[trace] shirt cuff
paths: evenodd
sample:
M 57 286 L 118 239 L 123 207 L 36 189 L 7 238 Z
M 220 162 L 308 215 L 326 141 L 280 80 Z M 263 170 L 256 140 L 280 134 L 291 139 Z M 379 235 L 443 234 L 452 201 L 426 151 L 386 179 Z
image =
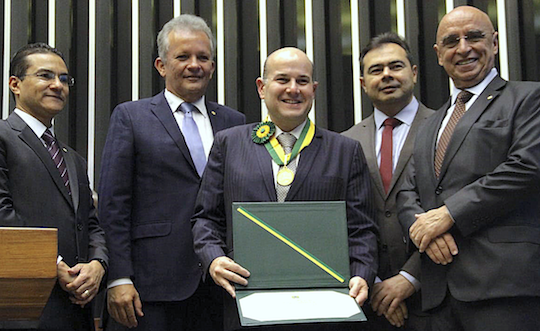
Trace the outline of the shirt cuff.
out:
M 109 289 L 120 285 L 129 285 L 127 284 L 133 285 L 133 283 L 131 279 L 129 278 L 122 278 L 118 279 L 108 282 L 107 288 Z
M 421 283 L 413 276 L 407 272 L 402 270 L 402 271 L 399 272 L 399 274 L 406 278 L 409 282 L 411 282 L 417 292 L 419 291 L 421 287 Z

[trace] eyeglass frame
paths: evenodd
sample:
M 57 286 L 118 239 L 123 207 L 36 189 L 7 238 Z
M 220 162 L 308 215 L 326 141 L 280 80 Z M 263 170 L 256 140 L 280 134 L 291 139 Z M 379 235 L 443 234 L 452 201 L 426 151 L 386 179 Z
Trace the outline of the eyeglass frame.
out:
M 452 49 L 458 46 L 460 42 L 461 39 L 465 39 L 468 43 L 473 44 L 479 42 L 483 40 L 487 37 L 488 33 L 482 31 L 476 30 L 471 30 L 473 31 L 469 31 L 462 37 L 460 36 L 456 36 L 455 39 L 451 39 L 451 43 L 445 43 L 445 40 L 449 40 L 447 39 L 451 37 L 454 35 L 450 35 L 443 38 L 443 40 L 437 42 L 437 44 L 439 44 L 443 47 L 450 49 Z M 480 35 L 476 36 L 471 36 L 471 33 L 475 34 L 477 33 Z M 496 32 L 492 30 L 491 35 L 492 35 Z M 470 39 L 473 38 L 473 40 Z
M 18 76 L 21 80 L 25 77 L 28 76 L 32 76 L 36 77 L 41 80 L 49 82 L 57 78 L 58 76 L 59 81 L 64 85 L 71 87 L 75 85 L 75 78 L 71 76 L 68 74 L 57 74 L 53 72 L 49 71 L 38 71 L 38 72 L 30 74 L 28 73 Z M 66 77 L 67 81 L 66 82 L 62 81 L 62 77 Z

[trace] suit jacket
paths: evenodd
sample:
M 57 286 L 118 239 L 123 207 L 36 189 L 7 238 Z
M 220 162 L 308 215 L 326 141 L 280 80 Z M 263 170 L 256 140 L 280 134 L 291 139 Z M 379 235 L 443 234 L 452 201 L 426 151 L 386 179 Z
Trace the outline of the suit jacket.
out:
M 195 214 L 192 219 L 195 249 L 202 261 L 205 272 L 215 258 L 227 254 L 232 257 L 232 233 L 231 228 L 232 202 L 252 202 L 277 201 L 271 158 L 265 146 L 253 143 L 251 137 L 255 123 L 226 130 L 217 134 L 214 143 L 198 195 Z M 375 214 L 368 171 L 359 143 L 335 133 L 317 127 L 315 135 L 310 145 L 301 151 L 294 181 L 286 197 L 286 201 L 346 201 L 349 235 L 349 253 L 351 261 L 351 274 L 364 278 L 370 285 L 374 281 L 377 267 L 377 246 L 376 242 L 377 228 L 374 220 Z
M 101 259 L 107 261 L 107 252 L 103 230 L 100 227 L 97 219 L 87 175 L 86 161 L 72 149 L 60 142 L 59 145 L 62 150 L 70 180 L 71 197 L 65 187 L 59 172 L 55 164 L 43 143 L 23 120 L 13 112 L 6 121 L 0 121 L 0 226 L 52 227 L 58 229 L 58 253 L 68 265 L 73 266 L 80 262 L 87 262 L 93 259 Z M 49 329 L 89 330 L 90 326 L 84 323 L 92 322 L 88 304 L 85 310 L 71 303 L 66 292 L 57 284 L 50 297 L 41 317 L 40 328 Z
M 131 278 L 143 301 L 181 301 L 192 295 L 198 286 L 201 275 L 199 261 L 194 252 L 190 223 L 200 179 L 180 129 L 162 92 L 151 98 L 120 104 L 113 111 L 102 160 L 99 194 L 99 211 L 108 242 L 110 254 L 109 281 L 120 278 Z M 207 101 L 207 108 L 214 134 L 218 131 L 231 126 L 245 123 L 244 115 L 230 108 Z
M 460 252 L 448 266 L 434 264 L 426 255 L 422 255 L 422 297 L 424 310 L 436 307 L 443 301 L 448 288 L 454 298 L 463 301 L 474 301 L 507 297 L 540 295 L 540 219 L 540 98 L 540 84 L 528 82 L 506 82 L 497 76 L 486 88 L 458 123 L 447 149 L 439 178 L 434 174 L 434 159 L 437 134 L 450 103 L 446 103 L 436 114 L 429 118 L 417 136 L 413 158 L 403 190 L 398 195 L 399 217 L 406 232 L 414 222 L 414 214 L 446 205 L 455 222 L 451 230 Z

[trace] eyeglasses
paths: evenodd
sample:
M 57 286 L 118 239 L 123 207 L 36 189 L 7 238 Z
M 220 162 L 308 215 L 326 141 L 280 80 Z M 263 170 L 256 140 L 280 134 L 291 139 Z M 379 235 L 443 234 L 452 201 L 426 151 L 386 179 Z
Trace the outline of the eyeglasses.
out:
M 21 76 L 18 77 L 22 79 L 26 76 L 34 76 L 41 80 L 46 82 L 50 82 L 56 79 L 57 75 L 60 82 L 64 85 L 70 86 L 74 86 L 75 82 L 75 79 L 71 76 L 67 74 L 60 74 L 58 75 L 52 72 L 48 71 L 43 71 L 45 72 L 41 72 L 30 74 L 25 74 Z
M 468 31 L 465 36 L 461 37 L 457 35 L 451 35 L 444 37 L 440 44 L 444 47 L 448 48 L 452 48 L 456 47 L 459 43 L 461 39 L 466 39 L 469 44 L 473 44 L 481 41 L 486 38 L 486 33 L 485 33 L 481 31 Z M 493 31 L 492 34 L 494 33 Z

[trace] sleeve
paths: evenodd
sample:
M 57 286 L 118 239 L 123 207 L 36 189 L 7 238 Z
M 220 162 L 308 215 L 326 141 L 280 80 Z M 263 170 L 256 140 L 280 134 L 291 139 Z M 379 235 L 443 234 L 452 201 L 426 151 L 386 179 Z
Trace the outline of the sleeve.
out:
M 222 152 L 223 140 L 218 132 L 216 137 L 208 159 L 207 165 L 203 176 L 196 203 L 194 215 L 191 220 L 195 251 L 201 260 L 204 273 L 207 273 L 210 265 L 215 258 L 226 255 L 226 234 L 227 230 L 224 203 L 224 158 Z
M 349 252 L 352 276 L 359 276 L 366 280 L 369 286 L 372 286 L 378 269 L 378 252 L 377 243 L 378 229 L 376 223 L 376 211 L 373 199 L 371 187 L 371 180 L 364 156 L 359 143 L 356 143 L 353 155 L 352 167 L 347 188 L 347 194 L 346 199 L 348 226 L 349 242 Z
M 4 137 L 0 136 L 0 226 L 19 226 L 23 225 L 21 221 L 16 213 L 13 205 L 13 201 L 11 193 L 9 187 L 9 171 L 7 161 L 7 147 L 5 142 Z
M 133 274 L 133 270 L 131 254 L 131 231 L 133 190 L 132 186 L 134 173 L 135 156 L 133 130 L 129 113 L 124 104 L 115 107 L 112 116 L 102 158 L 99 192 L 99 216 L 109 248 L 109 280 L 121 278 L 130 278 Z

